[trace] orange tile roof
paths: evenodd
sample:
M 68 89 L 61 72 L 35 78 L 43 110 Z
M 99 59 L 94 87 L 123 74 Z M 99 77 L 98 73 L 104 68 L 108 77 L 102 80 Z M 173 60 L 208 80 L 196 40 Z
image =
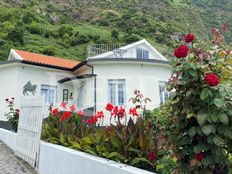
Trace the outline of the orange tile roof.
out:
M 62 68 L 69 69 L 73 68 L 80 63 L 80 61 L 68 60 L 69 59 L 60 58 L 52 56 L 43 55 L 41 54 L 35 53 L 19 50 L 15 50 L 15 51 L 23 60 L 28 62 L 41 64 L 46 65 L 58 67 Z

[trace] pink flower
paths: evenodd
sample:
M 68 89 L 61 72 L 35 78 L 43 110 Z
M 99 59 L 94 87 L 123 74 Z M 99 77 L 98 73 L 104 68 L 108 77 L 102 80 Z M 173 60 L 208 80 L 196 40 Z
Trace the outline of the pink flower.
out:
M 67 103 L 66 102 L 62 102 L 60 106 L 64 109 L 68 108 L 67 107 Z
M 73 106 L 70 106 L 70 111 L 73 112 L 76 110 L 76 106 L 75 105 L 71 105 Z
M 103 118 L 104 116 L 104 115 L 103 111 L 98 111 L 96 115 L 98 118 Z
M 81 110 L 77 112 L 78 116 L 81 117 L 82 117 L 86 116 L 86 112 L 82 110 Z

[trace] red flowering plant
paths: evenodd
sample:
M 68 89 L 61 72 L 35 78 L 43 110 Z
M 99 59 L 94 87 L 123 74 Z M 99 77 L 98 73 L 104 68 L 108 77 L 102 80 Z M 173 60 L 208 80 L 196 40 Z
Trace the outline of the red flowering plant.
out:
M 104 118 L 108 115 L 105 115 L 104 111 L 98 111 L 94 114 L 85 120 L 82 118 L 87 114 L 82 111 L 75 112 L 76 107 L 74 106 L 69 107 L 63 103 L 61 109 L 55 108 L 52 110 L 49 116 L 44 122 L 41 138 L 46 141 L 49 142 L 62 145 L 78 150 L 98 156 L 113 160 L 151 171 L 156 172 L 156 163 L 157 159 L 154 139 L 153 128 L 151 120 L 139 117 L 136 106 L 132 107 L 128 112 L 123 106 L 113 106 L 112 104 L 108 103 L 105 108 L 106 112 L 110 112 L 110 117 L 114 120 L 116 124 L 111 124 L 105 127 L 103 126 L 104 122 Z M 127 122 L 126 118 L 127 114 L 137 118 L 136 122 L 130 118 Z
M 197 42 L 196 38 L 192 33 L 185 36 L 181 46 L 174 51 L 174 57 L 171 61 L 173 68 L 173 72 L 168 84 L 168 90 L 170 91 L 169 112 L 170 118 L 169 126 L 171 129 L 169 138 L 175 147 L 175 151 L 183 173 L 214 173 L 221 174 L 228 173 L 229 157 L 232 151 L 232 91 L 228 80 L 231 78 L 231 66 L 230 61 L 232 56 L 231 54 L 231 50 L 225 50 L 220 47 L 222 39 L 223 38 L 218 28 L 213 31 L 215 38 L 210 46 L 202 42 Z
M 19 109 L 16 109 L 15 106 L 15 100 L 13 96 L 12 98 L 8 99 L 9 98 L 5 99 L 5 100 L 7 104 L 7 108 L 10 110 L 6 113 L 5 114 L 5 115 L 10 125 L 12 130 L 15 132 L 17 132 L 18 127 L 19 115 Z

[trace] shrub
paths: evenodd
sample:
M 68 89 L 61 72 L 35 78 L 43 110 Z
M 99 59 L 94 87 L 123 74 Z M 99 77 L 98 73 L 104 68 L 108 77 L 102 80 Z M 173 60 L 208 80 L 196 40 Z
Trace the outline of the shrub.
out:
M 42 51 L 43 54 L 51 56 L 55 55 L 55 47 L 51 46 L 46 46 Z
M 29 25 L 28 30 L 29 30 L 31 34 L 42 34 L 43 32 L 43 28 L 39 23 L 33 22 Z
M 228 86 L 228 77 L 231 76 L 231 66 L 229 63 L 229 58 L 231 58 L 231 51 L 220 48 L 220 44 L 223 38 L 219 30 L 216 30 L 215 38 L 212 46 L 204 45 L 207 47 L 203 48 L 204 44 L 198 44 L 194 35 L 190 34 L 186 35 L 184 39 L 183 44 L 174 51 L 175 58 L 172 59 L 172 65 L 174 69 L 172 76 L 169 81 L 168 89 L 171 91 L 170 109 L 170 126 L 172 129 L 172 134 L 170 138 L 176 149 L 178 159 L 183 173 L 214 173 L 221 174 L 228 173 L 228 168 L 230 163 L 229 158 L 232 151 L 232 130 L 231 126 L 232 122 L 232 91 L 230 86 Z
M 7 106 L 9 110 L 9 112 L 5 114 L 6 117 L 8 121 L 11 126 L 12 130 L 15 132 L 17 132 L 18 127 L 19 115 L 19 110 L 15 108 L 14 101 L 16 100 L 13 98 L 9 99 L 6 99 Z

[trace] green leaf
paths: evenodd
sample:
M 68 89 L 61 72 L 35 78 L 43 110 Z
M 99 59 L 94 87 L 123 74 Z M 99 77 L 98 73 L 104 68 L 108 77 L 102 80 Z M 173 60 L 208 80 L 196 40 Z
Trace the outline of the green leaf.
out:
M 152 166 L 154 165 L 150 162 L 150 161 L 145 158 L 135 158 L 131 161 L 130 165 L 134 165 L 139 163 L 144 162 Z
M 196 135 L 196 131 L 197 132 L 195 127 L 192 127 L 189 131 L 189 135 L 191 138 L 195 136 Z
M 213 113 L 211 113 L 210 116 L 211 121 L 214 122 L 214 123 L 218 121 L 218 115 Z
M 208 93 L 209 90 L 206 88 L 205 88 L 201 91 L 200 96 L 201 100 L 205 100 L 209 95 L 209 91 Z
M 219 116 L 219 120 L 223 123 L 227 125 L 229 123 L 229 119 L 227 115 L 225 114 L 220 114 Z
M 216 146 L 221 146 L 221 145 L 223 141 L 223 140 L 220 136 L 216 135 L 213 139 L 214 144 L 218 145 Z
M 202 127 L 202 130 L 204 134 L 208 136 L 210 134 L 213 132 L 213 128 L 212 125 L 206 125 Z
M 219 108 L 226 104 L 226 101 L 224 99 L 220 98 L 216 98 L 215 100 L 214 98 L 214 104 Z
M 207 114 L 205 113 L 203 114 L 198 114 L 197 116 L 197 120 L 198 124 L 202 126 L 203 125 L 206 123 L 207 118 Z

